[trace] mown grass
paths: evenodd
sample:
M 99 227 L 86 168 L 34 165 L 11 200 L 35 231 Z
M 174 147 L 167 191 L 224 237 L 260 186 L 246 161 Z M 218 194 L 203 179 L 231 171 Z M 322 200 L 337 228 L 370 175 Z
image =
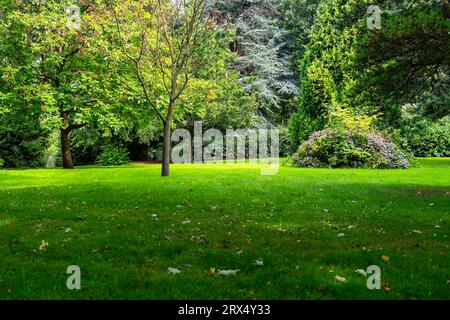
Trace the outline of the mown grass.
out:
M 171 178 L 161 178 L 159 166 L 134 165 L 121 168 L 79 168 L 73 171 L 51 170 L 0 171 L 0 299 L 432 299 L 450 299 L 449 217 L 450 207 L 450 159 L 421 159 L 419 167 L 408 170 L 317 170 L 282 167 L 277 176 L 261 176 L 258 167 L 249 165 L 220 165 L 214 164 L 173 166 Z M 365 269 L 370 265 L 379 265 L 382 271 L 382 290 L 368 290 L 364 276 L 355 273 L 355 269 Z M 82 291 L 69 291 L 66 286 L 66 267 L 77 264 L 82 270 Z M 217 275 L 219 269 L 239 269 L 238 275 L 226 277 Z M 178 275 L 167 274 L 168 267 L 181 269 Z M 49 244 L 45 251 L 38 249 L 43 239 Z M 345 282 L 336 281 L 336 276 L 345 277 Z M 256 260 L 263 260 L 264 266 L 255 265 Z

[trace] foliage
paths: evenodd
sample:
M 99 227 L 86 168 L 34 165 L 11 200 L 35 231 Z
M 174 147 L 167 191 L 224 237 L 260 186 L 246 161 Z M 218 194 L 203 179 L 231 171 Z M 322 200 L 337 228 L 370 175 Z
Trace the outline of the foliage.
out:
M 374 125 L 377 120 L 377 116 L 369 116 L 352 111 L 349 107 L 343 107 L 337 106 L 334 110 L 330 111 L 330 118 L 328 122 L 327 126 L 342 131 L 351 131 L 365 133 L 369 133 L 374 131 Z
M 115 142 L 111 137 L 105 137 L 105 135 L 100 129 L 89 127 L 74 131 L 71 136 L 74 161 L 77 165 L 84 164 L 90 164 L 95 163 L 98 158 L 102 152 L 102 150 L 106 148 L 110 145 Z
M 39 123 L 39 120 L 36 114 L 30 113 L 23 107 L 15 106 L 16 113 L 9 113 L 0 117 L 0 158 L 3 159 L 3 165 L 7 167 L 40 167 L 43 163 L 44 153 L 48 143 L 47 136 L 48 132 L 42 129 Z
M 122 146 L 107 146 L 98 157 L 98 163 L 103 166 L 119 166 L 127 164 L 129 161 L 128 152 L 126 148 Z
M 409 162 L 404 152 L 400 150 L 390 137 L 386 133 L 378 132 L 373 129 L 373 123 L 376 118 L 365 116 L 357 116 L 351 113 L 348 108 L 336 108 L 332 113 L 331 120 L 328 124 L 327 129 L 315 132 L 300 146 L 297 152 L 293 157 L 294 164 L 302 167 L 321 168 L 319 167 L 331 168 L 352 167 L 369 168 L 380 168 L 384 169 L 395 168 L 400 168 L 405 169 L 409 167 Z
M 357 17 L 361 15 L 361 11 L 366 10 L 365 1 L 358 2 L 347 0 L 328 0 L 321 2 L 318 8 L 315 23 L 310 35 L 310 42 L 307 47 L 300 63 L 301 76 L 300 80 L 301 90 L 300 104 L 297 113 L 293 115 L 290 126 L 292 132 L 293 144 L 298 144 L 308 138 L 312 132 L 323 129 L 326 125 L 334 106 L 346 102 L 341 99 L 342 93 L 351 82 L 349 66 L 352 62 L 353 50 L 358 28 Z
M 387 169 L 400 168 L 405 169 L 409 167 L 409 162 L 405 155 L 388 137 L 381 133 L 365 133 L 349 131 L 340 131 L 336 129 L 327 129 L 313 133 L 309 139 L 302 144 L 297 152 L 293 157 L 294 163 L 300 167 L 317 168 L 338 168 L 347 167 L 370 168 L 378 168 Z
M 240 72 L 245 91 L 255 94 L 259 99 L 261 106 L 278 109 L 285 103 L 286 98 L 298 93 L 297 79 L 291 68 L 291 57 L 287 46 L 288 42 L 287 33 L 281 22 L 282 14 L 279 9 L 281 1 L 277 0 L 222 0 L 215 2 L 213 9 L 218 19 L 223 25 L 232 27 L 236 32 L 236 36 L 231 46 L 233 51 L 238 55 L 233 67 Z
M 194 90 L 191 89 L 191 94 L 186 97 L 182 97 L 181 101 L 184 110 L 183 114 L 178 114 L 175 120 L 176 127 L 188 129 L 193 129 L 194 121 L 202 121 L 204 129 L 215 128 L 221 130 L 253 127 L 255 124 L 258 104 L 254 96 L 245 93 L 239 80 L 239 75 L 235 72 L 230 72 L 227 68 L 225 61 L 224 63 L 215 65 L 215 78 L 208 79 L 208 98 L 205 99 L 204 94 L 200 91 L 194 95 Z M 202 80 L 203 84 L 206 81 Z
M 437 96 L 428 92 L 424 92 L 416 104 L 405 104 L 402 108 L 401 118 L 399 122 L 399 129 L 396 130 L 401 144 L 413 154 L 420 157 L 446 157 L 450 156 L 450 93 Z
M 115 52 L 116 58 L 122 61 L 130 72 L 128 76 L 123 78 L 123 83 L 126 87 L 131 88 L 133 94 L 139 96 L 160 121 L 163 129 L 163 153 L 162 176 L 170 176 L 170 155 L 171 147 L 170 136 L 174 121 L 178 113 L 183 111 L 182 96 L 189 93 L 188 87 L 193 88 L 200 86 L 203 95 L 210 84 L 201 82 L 203 74 L 214 61 L 213 57 L 216 47 L 222 48 L 217 40 L 217 30 L 213 17 L 209 16 L 206 10 L 206 0 L 178 1 L 157 1 L 149 0 L 138 2 L 129 0 L 120 2 L 110 1 L 109 10 L 112 14 L 112 18 L 117 30 L 112 36 L 119 45 Z
M 316 15 L 320 0 L 283 0 L 280 7 L 281 17 L 280 17 L 282 26 L 287 30 L 287 38 L 288 36 L 287 46 L 292 56 L 292 66 L 298 75 L 301 73 L 299 61 L 301 60 L 305 52 L 305 47 L 309 42 L 312 29 L 315 21 Z
M 436 121 L 425 118 L 417 117 L 412 117 L 406 120 L 401 129 L 403 135 L 406 139 L 409 150 L 416 156 L 421 157 L 450 157 L 450 116 L 446 116 Z
M 67 11 L 69 4 L 54 0 L 40 1 L 17 1 L 2 2 L 3 14 L 0 24 L 0 50 L 2 57 L 0 64 L 0 74 L 7 88 L 0 96 L 0 101 L 4 105 L 15 106 L 10 100 L 21 100 L 31 109 L 39 110 L 41 114 L 41 125 L 50 128 L 60 128 L 68 143 L 62 145 L 64 157 L 65 167 L 72 167 L 69 136 L 72 131 L 92 123 L 102 114 L 104 119 L 109 119 L 107 102 L 111 97 L 112 88 L 116 85 L 112 74 L 108 74 L 109 62 L 105 57 L 105 39 L 100 36 L 105 19 L 100 1 L 79 1 L 80 15 L 74 17 L 80 19 L 78 26 L 69 24 L 71 16 Z
M 80 28 L 70 28 L 68 24 L 67 3 L 53 0 L 42 2 L 1 2 L 0 44 L 0 116 L 19 117 L 14 123 L 20 123 L 22 113 L 32 113 L 38 127 L 42 127 L 42 141 L 46 140 L 49 132 L 57 127 L 66 137 L 72 150 L 65 150 L 64 155 L 73 150 L 73 159 L 80 164 L 94 161 L 102 148 L 110 143 L 132 143 L 149 145 L 158 143 L 163 133 L 159 116 L 172 98 L 167 90 L 171 86 L 170 45 L 164 42 L 163 28 L 158 28 L 155 24 L 171 23 L 169 15 L 176 13 L 169 3 L 162 4 L 160 10 L 164 15 L 152 14 L 135 1 L 117 3 L 97 0 L 74 2 L 80 6 Z M 210 29 L 215 34 L 192 52 L 191 61 L 188 68 L 183 72 L 177 71 L 178 76 L 176 87 L 184 89 L 178 98 L 173 114 L 173 127 L 188 126 L 196 120 L 202 120 L 210 126 L 232 127 L 237 126 L 252 126 L 257 107 L 255 99 L 244 92 L 237 73 L 228 69 L 233 57 L 228 47 L 232 33 L 224 29 Z M 143 92 L 139 77 L 136 77 L 134 62 L 129 60 L 124 53 L 122 40 L 126 39 L 127 45 L 125 49 L 127 54 L 136 54 L 135 46 L 139 45 L 140 36 L 144 30 L 147 36 L 145 45 L 148 55 L 142 58 L 141 80 L 147 84 L 147 92 Z M 52 145 L 50 152 L 43 146 L 46 162 L 55 163 L 55 146 L 67 148 L 59 142 Z M 170 28 L 165 31 L 174 31 L 172 39 L 174 43 L 183 38 L 182 34 L 184 27 L 180 25 L 175 29 Z M 120 22 L 115 20 L 109 6 L 121 12 Z M 143 20 L 135 18 L 138 11 L 131 8 L 146 12 Z M 117 22 L 126 34 L 117 35 Z M 34 131 L 33 127 L 20 126 L 21 130 Z M 185 78 L 190 80 L 185 89 L 183 83 Z M 180 48 L 190 47 L 178 43 Z
M 295 147 L 291 143 L 291 138 L 289 128 L 286 126 L 280 126 L 278 127 L 279 133 L 279 146 L 280 156 L 283 157 L 287 157 L 291 155 L 295 152 Z
M 42 1 L 2 1 L 0 7 L 0 154 L 5 166 L 35 166 L 56 164 L 73 149 L 75 163 L 81 164 L 95 162 L 102 149 L 111 144 L 127 145 L 132 153 L 146 153 L 148 148 L 158 148 L 169 131 L 178 128 L 192 129 L 194 121 L 202 120 L 205 129 L 214 127 L 219 129 L 253 127 L 262 118 L 281 127 L 281 153 L 293 153 L 312 133 L 328 128 L 339 130 L 346 129 L 366 135 L 374 132 L 376 127 L 390 133 L 397 144 L 418 156 L 448 156 L 448 117 L 450 110 L 449 36 L 450 6 L 448 1 L 428 0 L 381 0 L 377 3 L 382 10 L 382 29 L 373 31 L 366 27 L 367 9 L 373 0 L 198 0 L 189 2 L 183 9 L 183 1 L 155 0 L 93 0 L 72 2 L 80 7 L 80 26 L 75 28 L 68 25 L 67 2 L 56 0 Z M 403 112 L 404 105 L 414 106 L 412 114 Z M 61 143 L 54 130 L 58 130 L 68 143 Z M 199 42 L 186 43 L 190 32 Z M 196 3 L 203 14 L 193 14 Z M 288 131 L 284 128 L 293 111 Z M 56 147 L 67 149 L 58 153 Z
M 300 61 L 301 93 L 298 111 L 293 115 L 290 126 L 294 145 L 306 140 L 312 132 L 325 128 L 336 105 L 344 105 L 361 114 L 379 115 L 378 125 L 382 127 L 398 128 L 401 116 L 401 107 L 406 103 L 421 103 L 425 94 L 435 96 L 436 108 L 428 111 L 441 113 L 446 109 L 445 104 L 448 89 L 448 49 L 450 24 L 446 18 L 450 11 L 449 4 L 441 1 L 422 0 L 418 1 L 405 0 L 401 1 L 385 0 L 377 3 L 382 10 L 382 28 L 373 30 L 367 28 L 367 9 L 373 1 L 339 0 L 324 0 L 319 5 L 315 22 L 310 35 L 310 40 Z
M 448 94 L 448 88 L 450 84 L 450 59 L 448 54 L 450 39 L 450 5 L 449 1 L 431 0 L 404 0 L 400 1 L 383 1 L 382 7 L 382 29 L 362 33 L 357 43 L 357 51 L 354 62 L 354 67 L 363 71 L 353 94 L 360 94 L 368 90 L 372 93 L 366 97 L 379 103 L 387 99 L 397 101 L 397 108 L 401 107 L 401 103 L 417 103 L 424 93 L 439 98 Z

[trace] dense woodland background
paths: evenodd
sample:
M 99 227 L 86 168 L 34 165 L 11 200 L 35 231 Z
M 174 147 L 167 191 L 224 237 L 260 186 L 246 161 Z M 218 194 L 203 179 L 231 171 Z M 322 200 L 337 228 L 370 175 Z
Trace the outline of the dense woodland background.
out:
M 124 164 L 128 161 L 161 161 L 163 157 L 163 137 L 167 106 L 173 103 L 173 113 L 170 117 L 170 129 L 193 128 L 194 121 L 202 120 L 205 128 L 222 129 L 268 126 L 280 128 L 282 156 L 293 156 L 294 164 L 310 167 L 340 167 L 407 168 L 412 157 L 450 157 L 450 5 L 448 1 L 416 0 L 248 0 L 188 1 L 186 12 L 174 14 L 177 5 L 169 1 L 104 1 L 100 0 L 60 1 L 11 0 L 0 3 L 0 167 L 58 167 L 63 165 L 63 154 L 69 150 L 75 165 L 98 163 L 106 165 Z M 374 3 L 381 8 L 381 29 L 367 28 L 368 7 Z M 80 28 L 67 27 L 67 6 L 77 4 L 81 8 Z M 197 1 L 202 10 L 201 18 L 192 9 Z M 196 17 L 191 30 L 184 16 Z M 178 97 L 170 95 L 180 87 L 184 88 Z M 180 54 L 180 60 L 173 60 L 174 51 Z M 188 56 L 181 46 L 192 48 Z M 186 41 L 190 31 L 194 36 Z

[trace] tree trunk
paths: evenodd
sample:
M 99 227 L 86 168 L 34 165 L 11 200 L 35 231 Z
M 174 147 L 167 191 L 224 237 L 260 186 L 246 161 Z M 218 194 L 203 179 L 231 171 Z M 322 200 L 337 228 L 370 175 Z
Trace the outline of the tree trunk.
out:
M 61 146 L 63 161 L 63 168 L 66 169 L 72 169 L 74 168 L 71 150 L 70 133 L 70 131 L 66 129 L 61 129 Z
M 163 148 L 163 155 L 162 172 L 162 176 L 167 178 L 170 174 L 170 163 L 171 141 L 171 124 L 169 120 L 166 120 L 165 123 L 164 127 Z

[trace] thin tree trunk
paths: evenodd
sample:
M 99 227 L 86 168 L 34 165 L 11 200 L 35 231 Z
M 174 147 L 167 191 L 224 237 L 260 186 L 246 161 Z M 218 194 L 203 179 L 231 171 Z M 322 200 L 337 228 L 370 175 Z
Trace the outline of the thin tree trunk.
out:
M 170 174 L 170 163 L 171 141 L 171 122 L 170 120 L 166 120 L 164 126 L 163 148 L 163 155 L 162 172 L 162 176 L 167 178 Z
M 71 150 L 70 133 L 71 132 L 64 128 L 62 129 L 61 130 L 61 146 L 63 161 L 63 168 L 66 169 L 72 169 L 74 168 Z

